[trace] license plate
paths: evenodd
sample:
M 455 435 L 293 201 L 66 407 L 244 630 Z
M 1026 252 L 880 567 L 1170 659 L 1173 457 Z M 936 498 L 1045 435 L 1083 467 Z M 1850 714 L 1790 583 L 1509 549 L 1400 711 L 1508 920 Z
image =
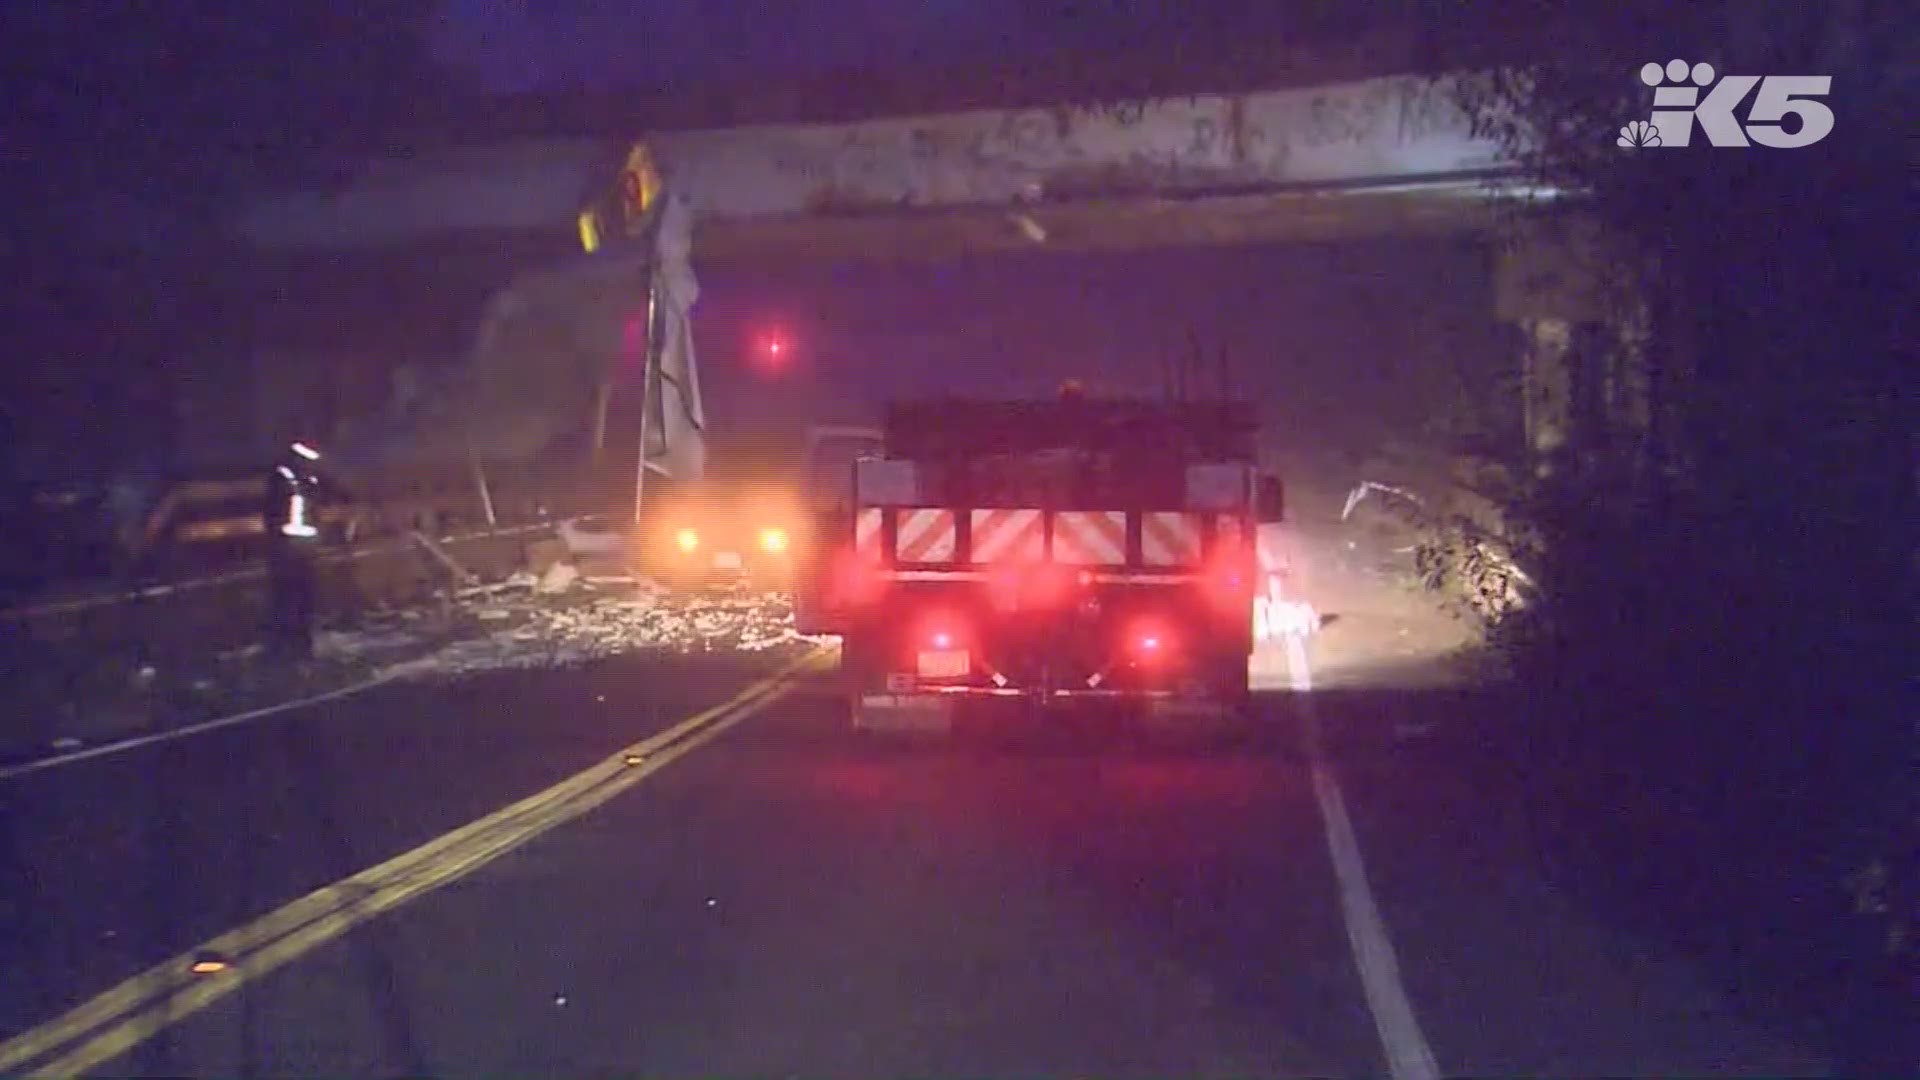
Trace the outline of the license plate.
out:
M 970 671 L 969 654 L 966 650 L 924 650 L 919 652 L 917 669 L 921 678 L 948 678 L 964 676 Z
M 714 568 L 727 569 L 740 569 L 743 565 L 742 555 L 738 552 L 723 551 L 714 553 L 713 560 Z

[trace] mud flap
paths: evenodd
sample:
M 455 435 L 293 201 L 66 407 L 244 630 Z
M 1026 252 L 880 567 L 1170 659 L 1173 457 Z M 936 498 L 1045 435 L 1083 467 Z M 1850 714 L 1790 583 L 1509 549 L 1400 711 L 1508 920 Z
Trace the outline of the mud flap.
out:
M 944 735 L 952 730 L 954 701 L 937 695 L 914 694 L 864 693 L 853 696 L 851 706 L 853 725 L 856 730 L 883 732 L 905 732 Z

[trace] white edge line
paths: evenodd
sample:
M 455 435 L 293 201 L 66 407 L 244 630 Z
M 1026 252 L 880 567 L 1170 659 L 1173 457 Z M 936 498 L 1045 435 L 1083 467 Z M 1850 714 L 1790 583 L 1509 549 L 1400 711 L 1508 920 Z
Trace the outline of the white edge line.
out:
M 132 738 L 40 759 L 0 769 L 0 781 L 152 745 L 176 740 L 267 717 L 278 713 L 354 695 L 395 680 L 407 672 L 391 669 L 370 679 L 317 695 L 276 704 L 163 732 Z
M 1435 1056 L 1420 1027 L 1400 976 L 1396 955 L 1369 886 L 1357 840 L 1339 785 L 1322 753 L 1318 717 L 1313 705 L 1311 670 L 1299 635 L 1285 636 L 1291 688 L 1298 693 L 1314 791 L 1325 826 L 1348 935 L 1367 1001 L 1394 1080 L 1437 1080 L 1440 1074 Z

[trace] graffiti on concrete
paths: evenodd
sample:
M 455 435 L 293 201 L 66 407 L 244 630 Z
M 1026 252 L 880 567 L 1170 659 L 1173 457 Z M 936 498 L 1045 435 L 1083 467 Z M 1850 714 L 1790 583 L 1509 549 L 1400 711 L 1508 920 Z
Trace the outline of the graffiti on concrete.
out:
M 1326 87 L 1229 96 L 1201 96 L 1048 108 L 982 111 L 836 125 L 793 125 L 661 134 L 656 141 L 663 159 L 706 216 L 748 217 L 834 210 L 992 203 L 1031 197 L 1036 191 L 1050 197 L 1417 178 L 1475 168 L 1496 160 L 1495 147 L 1475 137 L 1446 85 L 1423 79 L 1392 78 Z
M 1387 84 L 1368 85 L 1358 92 L 1316 94 L 1309 103 L 1306 120 L 1300 135 L 1308 146 L 1327 146 L 1342 143 L 1360 143 L 1377 137 L 1394 94 L 1394 88 Z
M 1470 130 L 1471 120 L 1460 102 L 1457 84 L 1435 80 L 1409 80 L 1401 85 L 1398 97 L 1397 136 L 1404 143 L 1433 136 Z
M 1110 120 L 1124 127 L 1133 127 L 1143 122 L 1151 103 L 1149 99 L 1139 98 L 1097 103 L 1077 107 L 1078 111 L 1090 119 L 1099 120 Z

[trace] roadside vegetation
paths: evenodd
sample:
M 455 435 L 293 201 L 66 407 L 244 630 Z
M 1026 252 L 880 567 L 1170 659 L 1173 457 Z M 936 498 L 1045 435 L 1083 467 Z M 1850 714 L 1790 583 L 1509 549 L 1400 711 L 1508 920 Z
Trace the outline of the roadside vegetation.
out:
M 1425 507 L 1419 565 L 1427 583 L 1477 612 L 1526 698 L 1525 739 L 1501 749 L 1531 772 L 1535 816 L 1552 824 L 1560 859 L 1609 868 L 1624 890 L 1658 890 L 1675 924 L 1699 933 L 1702 951 L 1733 959 L 1742 989 L 1786 985 L 1832 1020 L 1827 1034 L 1847 1067 L 1875 1072 L 1919 1066 L 1920 998 L 1920 740 L 1910 667 L 1916 564 L 1911 355 L 1911 187 L 1901 143 L 1916 111 L 1911 23 L 1892 5 L 1631 5 L 1590 23 L 1565 54 L 1583 59 L 1504 73 L 1472 90 L 1468 104 L 1488 132 L 1523 147 L 1541 183 L 1584 192 L 1609 241 L 1601 271 L 1613 333 L 1583 339 L 1575 371 L 1632 370 L 1647 386 L 1651 409 L 1640 424 L 1580 423 L 1549 462 L 1514 440 L 1476 438 L 1461 487 L 1479 507 Z M 1619 149 L 1617 129 L 1648 111 L 1639 66 L 1679 56 L 1734 73 L 1832 73 L 1836 127 L 1827 140 L 1800 150 Z M 1515 231 L 1565 228 L 1547 207 L 1519 208 Z

